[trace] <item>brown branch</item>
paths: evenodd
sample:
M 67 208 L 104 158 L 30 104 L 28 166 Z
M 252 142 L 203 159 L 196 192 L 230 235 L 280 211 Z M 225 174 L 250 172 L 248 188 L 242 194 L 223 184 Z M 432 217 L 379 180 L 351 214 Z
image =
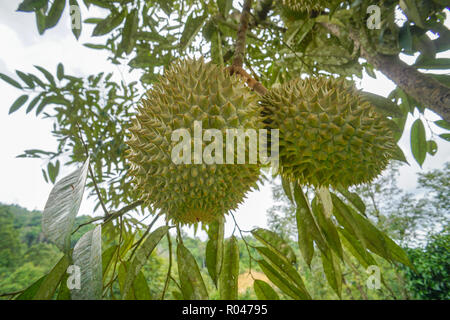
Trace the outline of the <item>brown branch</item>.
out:
M 371 49 L 367 40 L 362 37 L 356 30 L 350 29 L 347 34 L 360 49 L 361 56 L 395 83 L 409 95 L 424 106 L 438 114 L 446 121 L 450 123 L 450 88 L 441 83 L 428 75 L 420 72 L 414 67 L 408 65 L 397 56 L 392 56 L 380 54 Z M 321 24 L 337 37 L 343 37 L 348 30 L 342 31 L 339 26 L 327 22 Z
M 89 161 L 88 167 L 90 175 L 94 185 L 95 190 L 99 199 L 100 203 L 105 214 L 105 216 L 109 216 L 109 213 L 107 209 L 103 200 L 94 176 L 92 168 Z M 82 132 L 80 127 L 78 123 L 77 122 L 77 126 L 79 131 L 80 139 L 85 150 L 86 156 L 87 157 L 89 158 L 89 152 L 87 147 L 82 136 Z
M 230 74 L 236 74 L 242 77 L 250 88 L 262 96 L 264 96 L 268 91 L 261 83 L 257 81 L 241 67 L 237 67 L 233 65 L 227 68 L 227 69 Z
M 243 8 L 240 19 L 240 24 L 237 36 L 235 54 L 233 64 L 234 67 L 242 67 L 244 63 L 245 52 L 246 48 L 246 38 L 248 27 L 249 27 L 250 11 L 252 4 L 252 0 L 244 0 Z

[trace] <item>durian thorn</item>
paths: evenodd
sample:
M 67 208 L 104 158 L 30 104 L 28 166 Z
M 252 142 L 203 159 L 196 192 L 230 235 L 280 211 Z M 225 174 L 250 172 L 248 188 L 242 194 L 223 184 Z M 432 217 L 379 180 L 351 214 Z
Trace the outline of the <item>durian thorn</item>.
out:
M 261 83 L 256 80 L 248 73 L 241 67 L 232 65 L 232 66 L 226 68 L 227 72 L 229 72 L 231 75 L 236 74 L 242 77 L 250 88 L 262 96 L 267 95 L 268 91 Z

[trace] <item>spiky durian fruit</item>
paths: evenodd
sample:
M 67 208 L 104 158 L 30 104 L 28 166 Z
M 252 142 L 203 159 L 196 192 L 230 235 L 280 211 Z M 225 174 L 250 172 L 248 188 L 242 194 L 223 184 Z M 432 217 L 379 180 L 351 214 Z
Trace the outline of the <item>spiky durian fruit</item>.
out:
M 280 130 L 280 174 L 291 181 L 298 180 L 301 184 L 317 186 L 336 186 L 341 185 L 346 187 L 371 181 L 385 169 L 395 146 L 392 130 L 386 118 L 376 112 L 375 107 L 363 99 L 353 84 L 343 79 L 322 77 L 305 79 L 295 79 L 277 88 L 271 90 L 262 100 L 266 122 L 272 128 Z
M 259 175 L 259 166 L 255 164 L 204 164 L 194 164 L 194 156 L 188 164 L 175 164 L 172 159 L 172 150 L 176 144 L 172 139 L 172 135 L 176 129 L 187 129 L 192 139 L 189 143 L 194 151 L 194 135 L 195 123 L 201 123 L 203 129 L 219 129 L 225 139 L 227 129 L 244 129 L 255 128 L 260 122 L 260 111 L 257 98 L 236 75 L 231 75 L 218 66 L 199 60 L 188 60 L 174 63 L 147 93 L 147 99 L 144 99 L 131 129 L 132 136 L 128 143 L 130 150 L 127 157 L 131 163 L 130 173 L 134 178 L 136 189 L 147 203 L 167 214 L 167 219 L 186 224 L 201 222 L 208 223 L 238 207 L 245 197 L 246 193 L 257 186 Z M 226 143 L 223 143 L 224 159 Z M 203 151 L 206 143 L 201 142 Z

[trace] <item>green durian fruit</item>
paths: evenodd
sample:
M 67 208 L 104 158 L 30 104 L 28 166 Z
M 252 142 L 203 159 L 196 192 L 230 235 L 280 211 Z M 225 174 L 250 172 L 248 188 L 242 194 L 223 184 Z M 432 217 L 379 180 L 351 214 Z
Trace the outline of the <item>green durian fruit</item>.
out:
M 386 118 L 376 112 L 375 107 L 363 99 L 359 92 L 351 82 L 343 79 L 329 78 L 322 76 L 317 78 L 303 79 L 295 79 L 277 88 L 273 89 L 260 101 L 264 109 L 265 121 L 271 129 L 279 129 L 280 149 L 279 153 L 280 161 L 279 172 L 285 178 L 291 181 L 299 181 L 302 185 L 323 186 L 342 186 L 346 187 L 371 181 L 385 169 L 394 151 L 395 143 L 392 130 Z
M 167 219 L 184 224 L 193 224 L 199 222 L 209 223 L 237 208 L 251 189 L 257 188 L 261 168 L 256 164 L 206 164 L 203 158 L 200 164 L 195 164 L 195 157 L 191 155 L 191 162 L 187 164 L 175 164 L 172 160 L 172 150 L 179 141 L 172 142 L 172 133 L 178 129 L 185 129 L 190 133 L 192 150 L 194 153 L 194 123 L 201 123 L 203 129 L 218 129 L 226 140 L 226 129 L 256 129 L 260 122 L 260 109 L 257 96 L 235 75 L 231 75 L 219 66 L 199 60 L 186 60 L 173 63 L 147 93 L 147 98 L 142 101 L 131 129 L 131 138 L 127 143 L 130 147 L 127 157 L 131 164 L 129 172 L 134 178 L 135 188 L 147 204 L 167 215 Z M 202 150 L 211 142 L 201 142 Z M 225 140 L 223 146 L 223 156 L 225 160 Z

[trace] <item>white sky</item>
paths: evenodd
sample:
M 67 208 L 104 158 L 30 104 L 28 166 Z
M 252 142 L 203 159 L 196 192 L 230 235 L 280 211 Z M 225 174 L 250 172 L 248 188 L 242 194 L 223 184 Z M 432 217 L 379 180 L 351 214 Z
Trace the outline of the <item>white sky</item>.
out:
M 117 72 L 118 68 L 107 62 L 107 51 L 92 50 L 82 46 L 83 42 L 102 43 L 102 39 L 90 39 L 91 29 L 85 25 L 80 40 L 76 41 L 70 30 L 70 25 L 67 9 L 64 13 L 63 19 L 55 28 L 46 31 L 44 36 L 38 35 L 33 14 L 14 12 L 21 1 L 0 1 L 0 42 L 2 46 L 0 53 L 0 72 L 17 79 L 15 70 L 40 74 L 32 65 L 42 66 L 54 73 L 59 62 L 63 62 L 66 73 L 77 76 L 84 76 L 101 72 Z M 30 210 L 35 209 L 42 210 L 52 187 L 44 181 L 41 170 L 48 165 L 39 159 L 18 159 L 15 157 L 27 149 L 41 149 L 51 151 L 56 148 L 56 141 L 51 135 L 52 121 L 34 117 L 34 111 L 26 116 L 24 107 L 9 117 L 8 110 L 17 97 L 23 93 L 0 80 L 0 91 L 1 96 L 0 113 L 0 202 L 10 204 L 18 204 Z M 235 214 L 238 223 L 243 230 L 248 230 L 255 226 L 266 227 L 266 212 L 273 204 L 270 186 L 266 184 L 260 191 L 251 193 L 246 201 Z M 402 136 L 400 144 L 411 166 L 402 167 L 398 186 L 408 191 L 414 191 L 416 184 L 416 174 L 420 169 L 410 153 L 409 134 Z M 366 76 L 358 84 L 367 91 L 386 96 L 394 87 L 393 83 L 377 72 L 377 80 Z M 441 168 L 444 162 L 450 161 L 450 145 L 437 137 L 439 151 L 434 157 L 427 157 L 423 170 Z M 85 200 L 79 213 L 93 215 L 93 201 Z M 129 74 L 127 66 L 120 67 L 127 83 L 139 79 L 138 74 Z M 227 221 L 226 233 L 230 234 L 234 226 L 231 217 Z M 435 114 L 428 112 L 424 116 L 430 120 L 439 120 Z M 62 168 L 59 178 L 70 172 L 72 168 Z M 432 130 L 437 134 L 445 132 L 434 125 Z M 410 116 L 406 125 L 409 129 L 414 119 Z M 441 57 L 450 57 L 448 52 Z M 428 138 L 431 134 L 426 127 Z M 99 209 L 95 214 L 102 214 Z M 98 16 L 102 16 L 100 9 Z

